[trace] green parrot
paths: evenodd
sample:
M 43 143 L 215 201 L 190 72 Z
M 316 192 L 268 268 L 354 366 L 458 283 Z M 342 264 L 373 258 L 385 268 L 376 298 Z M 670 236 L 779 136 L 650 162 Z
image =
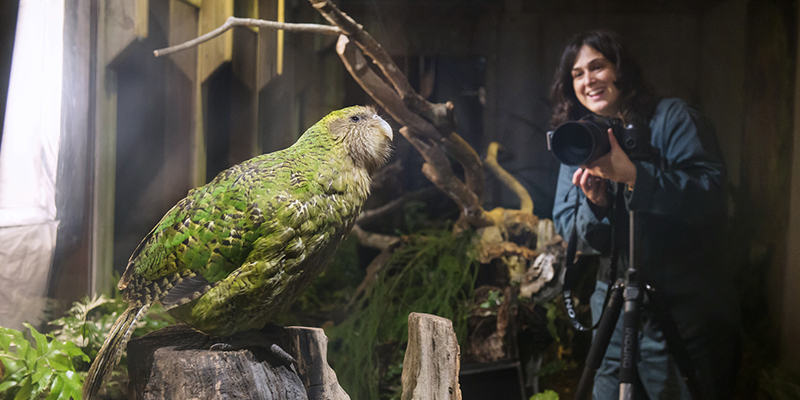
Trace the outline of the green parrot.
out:
M 118 362 L 136 324 L 154 302 L 159 301 L 174 317 L 209 335 L 224 336 L 261 328 L 293 301 L 323 269 L 353 225 L 370 191 L 371 173 L 384 164 L 391 154 L 392 128 L 370 107 L 355 106 L 332 112 L 307 130 L 294 145 L 283 150 L 255 157 L 220 173 L 207 185 L 192 190 L 170 210 L 136 248 L 118 285 L 130 307 L 116 321 L 91 367 L 83 387 L 83 398 L 90 399 L 94 397 Z

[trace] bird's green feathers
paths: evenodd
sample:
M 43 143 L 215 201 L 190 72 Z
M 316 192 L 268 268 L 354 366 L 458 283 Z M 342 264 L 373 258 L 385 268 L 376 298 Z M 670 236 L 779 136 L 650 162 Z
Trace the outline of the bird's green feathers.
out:
M 391 151 L 392 129 L 372 108 L 356 106 L 332 112 L 306 131 L 295 144 L 284 150 L 256 157 L 222 172 L 205 186 L 192 190 L 167 213 L 135 250 L 118 285 L 131 308 L 118 322 L 101 350 L 107 356 L 93 365 L 84 387 L 86 399 L 93 397 L 117 359 L 129 336 L 129 329 L 153 302 L 159 301 L 179 319 L 208 334 L 226 336 L 243 330 L 260 328 L 294 299 L 323 268 L 353 224 L 369 192 L 370 174 L 385 162 Z
M 306 264 L 318 269 L 317 253 L 335 247 L 352 224 L 369 192 L 369 174 L 389 156 L 392 129 L 369 107 L 352 107 L 331 113 L 306 131 L 294 145 L 284 150 L 256 157 L 222 172 L 207 185 L 193 190 L 167 213 L 133 253 L 119 286 L 132 304 L 145 304 L 161 300 L 168 309 L 184 305 L 217 288 L 231 292 L 213 294 L 209 299 L 193 302 L 191 311 L 185 307 L 175 313 L 194 323 L 198 318 L 186 315 L 209 313 L 212 305 L 225 310 L 229 306 L 220 304 L 239 296 L 241 301 L 259 301 L 268 295 L 242 294 L 256 287 L 270 286 L 269 290 L 284 291 L 288 288 L 272 287 L 264 282 L 279 273 L 287 279 L 286 285 L 294 285 L 295 273 L 292 268 Z M 224 331 L 238 330 L 233 322 Z

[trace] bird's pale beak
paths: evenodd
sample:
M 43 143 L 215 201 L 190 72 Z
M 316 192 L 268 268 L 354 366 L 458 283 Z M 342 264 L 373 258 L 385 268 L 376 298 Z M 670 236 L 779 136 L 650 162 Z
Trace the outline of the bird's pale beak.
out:
M 377 117 L 379 120 L 381 125 L 381 129 L 383 132 L 389 139 L 391 142 L 393 139 L 393 131 L 390 125 L 382 118 L 381 117 Z

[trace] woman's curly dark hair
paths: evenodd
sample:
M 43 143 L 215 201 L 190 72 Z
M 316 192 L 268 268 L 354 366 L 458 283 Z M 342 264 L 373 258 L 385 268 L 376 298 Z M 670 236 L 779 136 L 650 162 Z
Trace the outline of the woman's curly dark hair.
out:
M 575 35 L 564 50 L 550 92 L 550 100 L 553 107 L 553 112 L 550 122 L 553 128 L 567 121 L 579 119 L 590 112 L 579 102 L 574 91 L 572 71 L 576 58 L 583 45 L 588 45 L 604 55 L 616 68 L 616 75 L 617 79 L 614 83 L 620 92 L 621 100 L 620 110 L 623 120 L 627 123 L 645 123 L 654 110 L 657 101 L 651 89 L 643 80 L 640 67 L 622 44 L 617 34 L 606 30 L 595 30 Z

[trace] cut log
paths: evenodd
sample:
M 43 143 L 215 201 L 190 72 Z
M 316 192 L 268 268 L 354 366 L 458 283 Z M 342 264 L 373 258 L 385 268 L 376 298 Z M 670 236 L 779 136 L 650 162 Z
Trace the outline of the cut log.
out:
M 204 334 L 181 324 L 165 328 L 129 342 L 127 349 L 131 392 L 133 398 L 150 400 L 173 399 L 254 399 L 275 400 L 300 399 L 323 400 L 350 400 L 348 396 L 339 385 L 335 374 L 326 362 L 327 338 L 320 328 L 286 327 L 276 343 L 296 360 L 296 366 L 274 356 L 266 349 L 258 347 L 232 351 L 210 351 L 209 347 L 222 340 Z
M 294 327 L 288 327 L 286 331 L 289 342 L 288 350 L 295 358 L 298 365 L 298 372 L 307 394 L 309 400 L 349 400 L 349 397 L 339 384 L 335 373 L 327 362 L 327 347 L 328 339 L 321 328 Z
M 462 400 L 458 379 L 460 364 L 460 351 L 452 323 L 449 319 L 427 314 L 411 313 L 408 318 L 409 324 L 409 336 L 407 349 L 405 355 L 402 374 L 402 400 Z

